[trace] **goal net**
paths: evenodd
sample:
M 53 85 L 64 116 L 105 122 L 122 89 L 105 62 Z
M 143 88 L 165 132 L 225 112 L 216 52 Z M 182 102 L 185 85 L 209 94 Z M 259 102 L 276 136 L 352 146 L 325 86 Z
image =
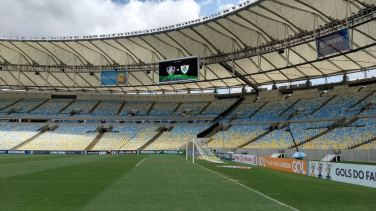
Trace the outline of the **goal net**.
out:
M 205 160 L 210 162 L 219 163 L 224 163 L 220 158 L 216 157 L 214 153 L 211 151 L 209 147 L 203 147 L 196 143 L 196 139 L 192 139 L 192 140 L 187 142 L 187 147 L 190 142 L 194 143 L 193 144 L 192 155 L 192 162 L 194 162 L 194 158 L 196 154 L 195 152 L 198 152 L 199 156 L 198 155 L 197 160 Z

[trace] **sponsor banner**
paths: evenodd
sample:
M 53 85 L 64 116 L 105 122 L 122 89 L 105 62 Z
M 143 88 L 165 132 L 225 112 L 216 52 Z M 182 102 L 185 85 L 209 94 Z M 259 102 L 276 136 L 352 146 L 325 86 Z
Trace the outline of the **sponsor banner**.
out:
M 232 158 L 233 154 L 228 153 L 224 153 L 224 157 L 222 158 L 232 161 Z
M 122 154 L 120 155 L 129 154 L 138 154 L 137 151 L 138 150 L 120 150 L 118 151 L 111 151 L 112 154 Z
M 217 157 L 224 158 L 224 153 L 221 153 L 217 152 L 216 155 Z
M 32 154 L 32 153 L 31 151 L 17 150 L 2 150 L 1 149 L 0 154 Z
M 239 166 L 218 166 L 217 167 L 223 168 L 227 168 L 242 169 L 250 169 L 253 167 Z
M 140 149 L 139 154 L 166 154 L 181 155 L 185 154 L 185 151 L 169 150 L 141 150 Z
M 232 157 L 233 161 L 243 163 L 252 165 L 256 165 L 257 167 L 257 156 L 255 155 L 248 155 L 238 154 L 234 154 Z
M 74 154 L 84 154 L 84 151 L 32 151 L 32 154 L 48 154 L 59 155 Z
M 277 170 L 298 174 L 307 175 L 307 162 L 304 160 L 292 159 L 288 159 L 276 158 L 259 156 L 258 159 L 258 166 L 264 167 Z
M 308 176 L 315 177 L 321 179 L 331 180 L 341 182 L 376 188 L 376 165 L 364 165 L 348 164 L 327 162 L 311 161 L 309 163 L 309 169 Z
M 101 71 L 101 86 L 126 86 L 127 84 L 127 72 L 125 71 Z
M 108 151 L 87 151 L 87 153 L 85 154 L 90 155 L 104 155 L 108 154 Z
M 348 27 L 337 32 L 332 33 L 318 38 L 316 38 L 316 42 L 317 52 L 318 58 L 328 55 L 330 55 L 339 52 L 340 52 L 352 49 L 351 48 L 349 36 L 349 32 Z

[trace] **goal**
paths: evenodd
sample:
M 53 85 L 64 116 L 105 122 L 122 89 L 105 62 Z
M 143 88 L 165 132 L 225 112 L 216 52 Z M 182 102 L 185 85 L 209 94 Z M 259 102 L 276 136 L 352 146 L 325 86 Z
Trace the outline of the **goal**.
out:
M 186 144 L 186 160 L 188 160 L 188 146 L 191 141 L 192 143 L 192 161 L 194 164 L 195 160 L 195 152 L 198 152 L 199 156 L 198 158 L 197 156 L 197 160 L 205 160 L 210 162 L 219 163 L 224 163 L 220 158 L 216 157 L 209 147 L 206 147 L 202 148 L 202 146 L 200 146 L 196 140 L 196 138 L 192 138 L 194 139 L 188 141 Z

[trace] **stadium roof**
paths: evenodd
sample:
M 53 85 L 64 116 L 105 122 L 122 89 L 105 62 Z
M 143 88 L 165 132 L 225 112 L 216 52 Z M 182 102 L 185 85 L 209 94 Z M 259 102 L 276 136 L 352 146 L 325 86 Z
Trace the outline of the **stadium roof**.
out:
M 254 3 L 245 2 L 222 12 L 198 19 L 170 26 L 134 32 L 125 32 L 110 34 L 79 36 L 49 37 L 0 37 L 0 85 L 3 89 L 34 90 L 116 92 L 133 92 L 188 91 L 237 87 L 252 87 L 256 90 L 261 85 L 304 80 L 367 70 L 375 68 L 376 48 L 375 0 L 260 0 Z M 158 85 L 157 65 L 159 60 L 191 56 L 198 55 L 201 61 L 200 80 L 192 82 Z M 350 29 L 353 50 L 335 54 L 318 59 L 316 51 L 315 38 L 346 28 Z M 100 70 L 128 70 L 128 86 L 100 86 Z

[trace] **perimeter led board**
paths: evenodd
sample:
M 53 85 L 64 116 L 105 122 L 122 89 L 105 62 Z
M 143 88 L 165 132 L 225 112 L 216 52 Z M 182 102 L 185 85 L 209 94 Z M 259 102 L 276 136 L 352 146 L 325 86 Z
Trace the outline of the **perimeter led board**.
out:
M 193 57 L 188 57 L 176 59 L 159 61 L 159 83 L 171 83 L 183 81 L 198 80 L 199 80 L 199 57 L 197 56 L 191 56 Z

